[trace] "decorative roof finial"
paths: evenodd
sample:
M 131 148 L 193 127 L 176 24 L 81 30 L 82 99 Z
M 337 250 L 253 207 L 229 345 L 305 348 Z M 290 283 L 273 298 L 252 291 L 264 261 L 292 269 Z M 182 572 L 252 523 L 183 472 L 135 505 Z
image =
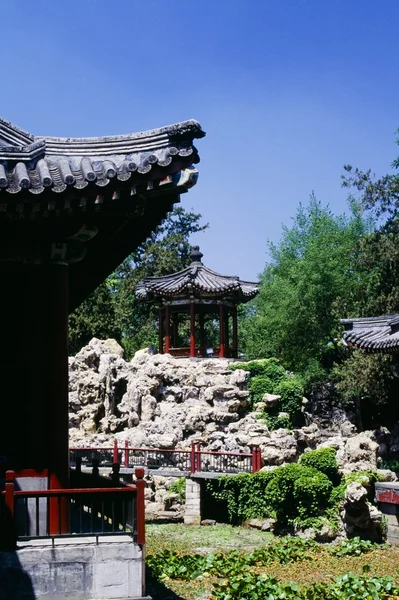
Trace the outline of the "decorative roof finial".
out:
M 201 262 L 203 255 L 200 250 L 199 247 L 200 246 L 194 246 L 190 254 L 190 255 L 192 262 Z

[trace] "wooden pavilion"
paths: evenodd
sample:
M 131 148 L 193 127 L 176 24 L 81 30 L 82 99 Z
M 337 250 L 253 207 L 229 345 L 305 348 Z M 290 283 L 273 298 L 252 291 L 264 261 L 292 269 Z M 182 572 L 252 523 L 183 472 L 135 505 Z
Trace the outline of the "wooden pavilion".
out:
M 191 264 L 181 271 L 160 277 L 146 277 L 136 287 L 136 298 L 159 306 L 159 353 L 168 353 L 177 357 L 181 356 L 198 357 L 217 356 L 221 358 L 237 358 L 238 352 L 237 317 L 237 306 L 250 300 L 255 297 L 259 289 L 259 283 L 241 281 L 239 277 L 222 275 L 206 267 L 202 262 L 203 255 L 196 245 L 191 254 Z M 219 321 L 219 345 L 210 348 L 205 335 L 205 323 L 208 318 Z M 188 315 L 190 325 L 189 346 L 180 346 L 179 341 L 179 319 L 180 315 Z
M 197 182 L 198 171 L 192 166 L 200 160 L 192 140 L 206 135 L 195 120 L 135 134 L 90 138 L 66 138 L 35 136 L 0 118 L 0 271 L 2 276 L 0 369 L 2 388 L 0 407 L 0 468 L 29 471 L 34 477 L 44 469 L 49 473 L 49 488 L 67 488 L 69 479 L 68 434 L 68 313 L 77 307 L 162 221 L 182 194 Z

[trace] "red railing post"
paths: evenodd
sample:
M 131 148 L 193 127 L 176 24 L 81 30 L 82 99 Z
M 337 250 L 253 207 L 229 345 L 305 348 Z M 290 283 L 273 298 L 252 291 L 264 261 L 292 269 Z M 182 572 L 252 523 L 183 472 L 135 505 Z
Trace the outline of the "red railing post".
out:
M 259 448 L 255 447 L 253 447 L 252 450 L 252 472 L 255 473 L 259 471 L 260 470 L 259 461 L 259 457 L 258 450 L 260 450 Z
M 124 465 L 127 469 L 129 466 L 129 445 L 128 440 L 125 440 L 124 449 Z
M 137 543 L 141 545 L 145 545 L 145 491 L 146 483 L 144 480 L 144 468 L 138 468 L 135 470 L 136 482 L 135 480 L 136 490 L 136 516 L 137 538 Z
M 197 444 L 196 463 L 196 469 L 197 471 L 201 471 L 201 448 L 199 443 Z
M 118 443 L 116 439 L 114 440 L 113 453 L 113 462 L 114 464 L 119 463 L 118 447 Z
M 195 445 L 193 442 L 191 447 L 190 464 L 190 470 L 192 474 L 196 472 L 196 450 Z
M 256 448 L 257 462 L 257 472 L 259 472 L 261 467 L 260 464 L 260 448 L 258 447 Z

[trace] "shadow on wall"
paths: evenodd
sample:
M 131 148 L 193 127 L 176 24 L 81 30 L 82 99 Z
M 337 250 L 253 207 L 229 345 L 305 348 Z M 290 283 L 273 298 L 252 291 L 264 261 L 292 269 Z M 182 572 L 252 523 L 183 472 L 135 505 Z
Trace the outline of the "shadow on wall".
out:
M 0 600 L 35 600 L 36 598 L 33 588 L 32 582 L 29 575 L 24 570 L 18 558 L 17 552 L 13 551 L 6 552 L 0 551 Z

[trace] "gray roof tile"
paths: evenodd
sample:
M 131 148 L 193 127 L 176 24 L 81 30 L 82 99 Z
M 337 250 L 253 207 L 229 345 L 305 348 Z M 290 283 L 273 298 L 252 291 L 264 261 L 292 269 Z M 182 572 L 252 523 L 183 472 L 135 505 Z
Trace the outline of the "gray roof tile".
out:
M 242 281 L 238 277 L 222 275 L 208 268 L 201 261 L 202 255 L 197 245 L 191 255 L 192 260 L 191 264 L 181 271 L 160 277 L 147 277 L 136 285 L 136 297 L 141 300 L 151 301 L 156 298 L 180 297 L 194 295 L 195 297 L 208 296 L 216 298 L 231 295 L 239 302 L 246 302 L 255 297 L 259 290 L 259 283 Z
M 368 317 L 353 319 L 342 319 L 341 322 L 345 327 L 345 331 L 343 335 L 343 340 L 347 345 L 352 346 L 368 351 L 379 351 L 386 352 L 399 350 L 399 315 L 387 315 L 376 317 Z
M 28 190 L 34 194 L 39 194 L 47 188 L 59 193 L 70 187 L 81 189 L 90 184 L 102 187 L 114 179 L 126 182 L 135 173 L 142 175 L 149 173 L 155 167 L 165 167 L 184 158 L 190 157 L 193 164 L 200 160 L 192 140 L 205 135 L 198 122 L 192 120 L 153 130 L 126 135 L 110 136 L 90 138 L 64 138 L 33 136 L 5 120 L 0 118 L 0 193 L 8 192 L 14 194 L 22 190 Z

